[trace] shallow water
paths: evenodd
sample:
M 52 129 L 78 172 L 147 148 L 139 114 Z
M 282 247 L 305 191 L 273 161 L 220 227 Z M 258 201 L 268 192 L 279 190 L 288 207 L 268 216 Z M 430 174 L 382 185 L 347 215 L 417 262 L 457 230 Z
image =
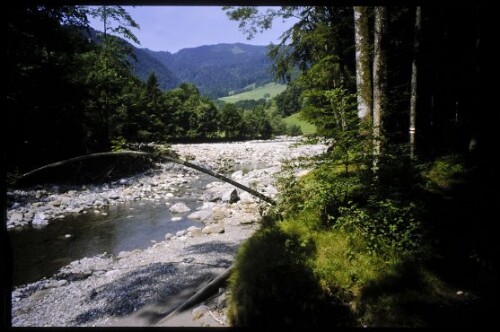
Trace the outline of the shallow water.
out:
M 63 266 L 75 260 L 105 253 L 115 255 L 122 251 L 130 251 L 136 249 L 144 249 L 164 239 L 166 233 L 173 233 L 194 226 L 203 227 L 202 223 L 186 218 L 190 213 L 203 203 L 197 200 L 201 192 L 201 188 L 213 179 L 207 176 L 195 181 L 193 188 L 181 188 L 182 198 L 168 200 L 172 205 L 178 202 L 184 202 L 192 211 L 179 214 L 171 213 L 164 200 L 159 202 L 143 201 L 129 202 L 107 207 L 101 211 L 108 214 L 95 213 L 91 210 L 84 214 L 70 215 L 60 220 L 51 221 L 48 226 L 38 229 L 30 226 L 9 231 L 13 257 L 13 284 L 16 286 L 36 281 L 54 274 Z M 172 217 L 182 217 L 180 221 L 172 221 Z
M 181 185 L 176 195 L 181 198 L 167 200 L 173 205 L 178 202 L 184 202 L 192 211 L 180 214 L 174 214 L 170 212 L 165 200 L 157 202 L 145 201 L 135 201 L 107 207 L 101 211 L 108 214 L 95 213 L 91 210 L 85 214 L 71 215 L 59 220 L 51 221 L 48 226 L 39 229 L 29 226 L 19 229 L 14 229 L 9 231 L 13 256 L 13 285 L 17 286 L 36 281 L 54 274 L 62 267 L 75 260 L 105 253 L 116 255 L 122 251 L 131 251 L 137 249 L 144 249 L 164 239 L 166 233 L 173 233 L 194 226 L 203 227 L 202 223 L 187 218 L 188 215 L 204 203 L 197 199 L 203 194 L 205 186 L 211 182 L 219 180 L 205 174 L 199 174 L 199 178 L 185 185 Z M 264 163 L 258 161 L 235 164 L 232 171 L 241 170 L 248 171 L 267 167 Z M 182 217 L 180 221 L 171 221 L 172 217 Z

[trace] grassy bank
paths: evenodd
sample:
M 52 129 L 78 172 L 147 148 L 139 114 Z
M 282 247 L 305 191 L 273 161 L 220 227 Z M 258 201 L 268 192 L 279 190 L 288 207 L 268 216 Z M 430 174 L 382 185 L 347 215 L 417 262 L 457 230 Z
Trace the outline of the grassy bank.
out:
M 283 119 L 284 122 L 289 126 L 296 125 L 300 127 L 304 135 L 308 135 L 316 133 L 316 127 L 315 125 L 305 121 L 305 120 L 301 119 L 299 113 L 295 113 Z
M 260 86 L 249 91 L 224 97 L 218 99 L 228 103 L 235 103 L 242 100 L 251 100 L 268 99 L 273 97 L 284 91 L 286 89 L 286 85 L 281 84 L 277 83 L 270 83 Z
M 427 164 L 414 165 L 401 159 L 396 166 L 393 161 L 381 161 L 378 182 L 368 188 L 366 177 L 370 170 L 359 165 L 346 173 L 331 160 L 324 159 L 319 167 L 298 180 L 291 174 L 280 179 L 281 201 L 277 208 L 262 219 L 263 227 L 242 246 L 237 257 L 235 273 L 231 277 L 230 319 L 235 326 L 402 326 L 411 327 L 434 326 L 473 326 L 486 324 L 493 319 L 493 296 L 489 296 L 484 285 L 494 286 L 493 260 L 485 250 L 480 251 L 481 242 L 467 238 L 471 230 L 461 221 L 470 215 L 461 195 L 466 192 L 457 189 L 467 183 L 468 173 L 462 161 L 456 158 L 446 157 Z M 447 211 L 452 211 L 456 228 L 451 230 Z M 472 259 L 465 253 L 476 252 L 481 258 Z M 450 273 L 464 267 L 461 273 Z

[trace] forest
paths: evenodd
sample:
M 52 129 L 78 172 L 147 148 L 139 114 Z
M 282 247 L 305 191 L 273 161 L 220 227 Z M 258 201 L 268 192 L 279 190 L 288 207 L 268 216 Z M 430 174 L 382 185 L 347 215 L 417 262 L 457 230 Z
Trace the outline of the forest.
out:
M 279 179 L 278 203 L 261 216 L 261 227 L 240 247 L 230 282 L 229 316 L 232 325 L 249 327 L 278 326 L 397 327 L 490 326 L 496 313 L 498 289 L 498 245 L 494 223 L 498 202 L 498 169 L 495 164 L 497 112 L 494 108 L 492 35 L 493 27 L 492 9 L 481 4 L 474 6 L 403 6 L 399 7 L 319 6 L 284 6 L 261 13 L 257 7 L 224 7 L 229 19 L 239 22 L 240 29 L 250 37 L 272 26 L 272 21 L 294 17 L 299 20 L 282 36 L 282 42 L 269 48 L 274 78 L 289 85 L 285 91 L 270 101 L 219 104 L 202 95 L 194 84 L 185 82 L 173 89 L 162 92 L 154 72 L 144 82 L 132 75 L 132 52 L 123 39 L 134 40 L 135 21 L 120 7 L 59 7 L 39 6 L 10 8 L 7 23 L 7 106 L 5 126 L 7 131 L 7 171 L 16 175 L 47 163 L 92 152 L 119 150 L 128 143 L 227 140 L 265 138 L 287 133 L 301 134 L 296 128 L 287 128 L 281 118 L 295 113 L 318 128 L 308 139 L 325 141 L 330 147 L 324 155 L 292 161 Z M 90 15 L 101 18 L 105 26 L 96 43 L 84 37 Z M 312 171 L 299 178 L 292 171 L 297 164 Z M 108 19 L 118 20 L 118 28 L 106 30 Z
M 373 7 L 283 6 L 279 9 L 262 13 L 254 7 L 224 7 L 227 13 L 249 37 L 272 26 L 273 20 L 293 18 L 299 19 L 270 50 L 274 73 L 289 84 L 287 89 L 275 99 L 284 116 L 298 112 L 302 118 L 316 125 L 318 137 L 331 145 L 327 153 L 317 158 L 295 161 L 280 179 L 280 202 L 262 220 L 262 227 L 239 250 L 235 271 L 231 277 L 230 318 L 234 326 L 337 326 L 344 327 L 449 326 L 486 326 L 493 321 L 498 275 L 498 249 L 492 216 L 500 198 L 497 192 L 498 176 L 493 159 L 496 148 L 493 125 L 499 122 L 491 108 L 492 87 L 488 83 L 492 66 L 492 19 L 487 6 L 466 7 L 453 6 Z M 297 162 L 314 169 L 298 179 L 292 171 Z
M 6 128 L 17 128 L 9 133 L 7 172 L 18 174 L 48 163 L 83 154 L 118 149 L 128 142 L 148 142 L 205 141 L 223 139 L 240 139 L 267 138 L 288 132 L 278 112 L 270 108 L 271 104 L 254 104 L 250 111 L 231 104 L 214 103 L 207 97 L 203 96 L 193 83 L 179 83 L 177 88 L 161 91 L 158 76 L 153 72 L 149 72 L 144 81 L 134 76 L 135 53 L 131 45 L 126 40 L 139 42 L 132 31 L 139 26 L 122 7 L 101 7 L 94 9 L 87 7 L 16 6 L 9 8 L 7 27 L 7 65 L 8 71 Z M 88 17 L 98 17 L 103 23 L 103 32 L 97 32 L 88 26 Z

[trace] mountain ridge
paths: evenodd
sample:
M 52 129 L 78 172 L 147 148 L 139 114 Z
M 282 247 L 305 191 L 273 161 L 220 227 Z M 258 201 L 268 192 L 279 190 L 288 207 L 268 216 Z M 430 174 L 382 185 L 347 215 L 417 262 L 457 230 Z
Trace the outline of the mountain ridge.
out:
M 229 91 L 237 90 L 253 83 L 263 85 L 274 80 L 270 71 L 271 62 L 267 55 L 267 46 L 252 45 L 241 43 L 221 43 L 209 45 L 202 45 L 197 47 L 185 48 L 173 53 L 166 51 L 154 51 L 147 48 L 140 48 L 132 46 L 138 62 L 133 62 L 134 73 L 144 81 L 150 73 L 154 71 L 158 77 L 162 89 L 167 90 L 175 87 L 181 82 L 189 82 L 195 84 L 202 94 L 214 99 L 228 95 Z M 163 77 L 168 75 L 163 72 L 172 73 L 169 78 Z

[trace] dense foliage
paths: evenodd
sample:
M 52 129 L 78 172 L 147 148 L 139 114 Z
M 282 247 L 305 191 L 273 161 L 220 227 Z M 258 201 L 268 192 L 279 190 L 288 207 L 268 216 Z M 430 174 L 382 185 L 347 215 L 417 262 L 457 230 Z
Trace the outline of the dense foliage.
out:
M 230 319 L 235 325 L 254 326 L 316 325 L 335 326 L 455 326 L 486 324 L 494 319 L 492 291 L 497 289 L 498 265 L 493 257 L 499 251 L 486 213 L 498 204 L 499 195 L 493 191 L 499 174 L 492 169 L 493 134 L 488 104 L 489 89 L 484 83 L 490 66 L 489 55 L 491 20 L 486 7 L 458 8 L 454 7 L 388 8 L 310 7 L 285 6 L 262 13 L 253 7 L 226 7 L 227 14 L 250 36 L 271 26 L 273 19 L 299 18 L 299 22 L 283 34 L 282 43 L 271 49 L 275 75 L 291 84 L 276 100 L 278 111 L 285 115 L 291 110 L 299 110 L 301 117 L 314 124 L 320 137 L 330 146 L 325 154 L 311 160 L 295 160 L 280 180 L 280 203 L 261 219 L 263 227 L 240 249 L 231 283 Z M 368 46 L 369 113 L 359 113 L 361 89 L 355 78 L 356 69 L 362 68 L 358 47 L 362 43 Z M 263 250 L 279 261 L 280 271 L 272 264 L 260 260 Z M 302 301 L 284 308 L 277 294 Z M 271 316 L 260 308 L 280 307 Z M 297 177 L 298 168 L 311 170 L 306 176 Z M 460 298 L 464 288 L 475 296 Z M 299 275 L 299 280 L 282 276 Z M 364 21 L 356 20 L 361 14 L 366 16 Z M 368 32 L 366 40 L 360 33 Z

